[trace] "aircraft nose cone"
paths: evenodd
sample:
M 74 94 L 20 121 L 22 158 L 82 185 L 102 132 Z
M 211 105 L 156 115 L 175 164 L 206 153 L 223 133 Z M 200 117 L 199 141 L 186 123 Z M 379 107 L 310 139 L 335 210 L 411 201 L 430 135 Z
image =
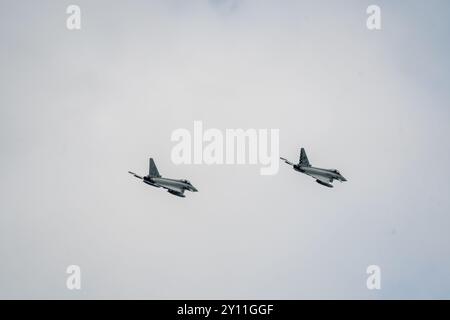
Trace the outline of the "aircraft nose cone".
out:
M 192 185 L 192 191 L 194 192 L 198 192 L 198 190 L 194 187 Z
M 346 181 L 348 180 L 346 179 L 342 176 L 341 177 L 341 181 L 345 182 Z

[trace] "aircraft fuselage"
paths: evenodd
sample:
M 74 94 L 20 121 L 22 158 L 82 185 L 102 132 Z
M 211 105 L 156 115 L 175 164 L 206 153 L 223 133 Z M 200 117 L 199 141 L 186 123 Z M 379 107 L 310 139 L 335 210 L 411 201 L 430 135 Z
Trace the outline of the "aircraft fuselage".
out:
M 159 177 L 150 177 L 146 176 L 143 178 L 143 182 L 152 186 L 157 187 L 162 187 L 170 190 L 171 189 L 177 189 L 186 190 L 194 192 L 198 191 L 197 190 L 194 186 L 185 180 L 172 179 Z M 172 194 L 179 195 L 175 193 L 174 193 Z
M 318 177 L 322 177 L 326 179 L 331 181 L 336 180 L 341 181 L 339 182 L 347 181 L 337 170 L 331 169 L 326 169 L 309 166 L 304 166 L 294 165 L 293 168 L 297 171 L 305 174 L 310 176 L 317 179 L 315 180 L 320 184 L 331 188 L 334 186 L 330 183 L 326 182 L 319 179 L 316 178 Z

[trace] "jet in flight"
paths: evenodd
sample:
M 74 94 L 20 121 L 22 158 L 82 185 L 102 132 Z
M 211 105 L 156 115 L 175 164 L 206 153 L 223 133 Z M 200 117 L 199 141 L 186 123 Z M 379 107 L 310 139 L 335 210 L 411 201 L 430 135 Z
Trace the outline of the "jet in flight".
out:
M 299 163 L 295 164 L 291 162 L 284 158 L 280 157 L 280 159 L 285 161 L 287 164 L 292 165 L 295 170 L 315 178 L 318 183 L 325 186 L 332 188 L 334 186 L 331 184 L 333 180 L 337 180 L 341 182 L 347 181 L 340 173 L 337 169 L 324 169 L 320 168 L 312 167 L 308 160 L 305 150 L 301 147 Z
M 149 163 L 149 175 L 142 177 L 134 173 L 129 171 L 129 173 L 140 179 L 145 183 L 152 186 L 159 188 L 160 187 L 167 189 L 169 193 L 181 197 L 185 197 L 184 192 L 186 190 L 194 192 L 198 191 L 189 181 L 184 179 L 180 180 L 164 178 L 160 175 L 153 159 L 154 158 L 150 158 Z

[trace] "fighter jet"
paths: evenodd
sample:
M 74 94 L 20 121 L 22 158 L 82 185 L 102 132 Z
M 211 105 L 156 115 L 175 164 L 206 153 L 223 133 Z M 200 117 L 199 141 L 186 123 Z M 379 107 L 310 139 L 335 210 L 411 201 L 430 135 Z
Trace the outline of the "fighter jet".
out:
M 188 180 L 182 179 L 184 180 L 179 180 L 164 178 L 160 175 L 153 159 L 154 158 L 149 158 L 149 175 L 142 177 L 130 171 L 127 172 L 131 174 L 135 177 L 142 180 L 146 184 L 159 188 L 161 187 L 167 189 L 169 193 L 181 197 L 185 197 L 184 192 L 186 190 L 194 192 L 198 191 Z
M 284 161 L 288 164 L 293 166 L 294 170 L 295 170 L 310 176 L 316 179 L 316 182 L 324 186 L 332 188 L 334 186 L 331 184 L 333 180 L 337 180 L 341 182 L 347 181 L 340 173 L 337 169 L 325 169 L 313 167 L 310 164 L 305 151 L 304 148 L 301 148 L 300 155 L 299 163 L 295 164 L 289 161 L 284 158 L 280 157 L 280 159 Z

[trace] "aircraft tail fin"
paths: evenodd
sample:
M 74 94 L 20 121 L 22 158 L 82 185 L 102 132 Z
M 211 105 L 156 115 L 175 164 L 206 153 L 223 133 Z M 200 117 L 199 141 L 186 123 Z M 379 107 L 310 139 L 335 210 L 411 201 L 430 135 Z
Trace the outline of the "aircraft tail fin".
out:
M 305 166 L 309 167 L 311 166 L 310 164 L 304 148 L 301 148 L 300 154 L 299 165 L 301 166 Z
M 161 177 L 154 161 L 153 158 L 150 158 L 149 163 L 149 177 Z

